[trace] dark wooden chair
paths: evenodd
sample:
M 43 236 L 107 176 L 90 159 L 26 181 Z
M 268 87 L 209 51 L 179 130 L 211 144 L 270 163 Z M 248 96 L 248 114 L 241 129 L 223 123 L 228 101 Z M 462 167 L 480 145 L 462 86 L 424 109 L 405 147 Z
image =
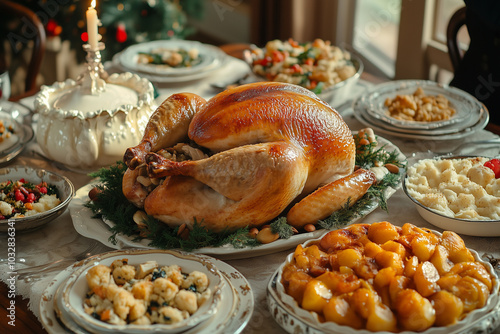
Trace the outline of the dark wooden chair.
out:
M 19 37 L 25 40 L 33 40 L 31 57 L 26 70 L 25 87 L 24 92 L 16 96 L 11 96 L 10 100 L 15 101 L 27 96 L 32 95 L 38 91 L 36 80 L 40 70 L 43 56 L 45 52 L 45 42 L 46 38 L 44 26 L 36 14 L 31 10 L 26 7 L 11 1 L 4 0 L 0 0 L 0 13 L 5 17 L 19 19 L 20 24 L 29 24 L 29 32 Z M 1 54 L 2 60 L 6 64 L 6 54 Z M 3 41 L 9 37 L 8 35 L 6 36 L 2 36 Z M 13 36 L 14 40 L 17 36 Z
M 454 71 L 456 71 L 464 55 L 464 51 L 460 48 L 458 40 L 458 33 L 461 28 L 466 25 L 466 7 L 461 7 L 451 17 L 447 27 L 447 42 L 448 52 L 452 65 Z M 489 122 L 486 129 L 496 134 L 500 134 L 500 125 Z
M 447 27 L 447 44 L 449 56 L 454 70 L 456 70 L 463 56 L 464 52 L 460 49 L 458 41 L 458 33 L 461 27 L 466 25 L 466 7 L 462 7 L 455 12 L 451 17 Z

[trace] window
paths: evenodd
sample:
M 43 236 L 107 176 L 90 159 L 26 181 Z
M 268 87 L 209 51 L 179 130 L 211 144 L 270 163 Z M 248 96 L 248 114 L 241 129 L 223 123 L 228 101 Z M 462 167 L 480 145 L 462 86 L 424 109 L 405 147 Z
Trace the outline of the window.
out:
M 460 8 L 464 6 L 463 0 L 441 0 L 437 2 L 435 8 L 436 15 L 435 16 L 435 22 L 433 35 L 433 39 L 442 43 L 446 43 L 446 31 L 448 23 L 454 12 Z M 469 44 L 469 38 L 465 27 L 459 32 L 459 39 L 465 46 Z
M 397 55 L 397 46 L 399 22 L 401 9 L 401 0 L 393 0 L 389 1 L 383 0 L 357 0 L 354 15 L 353 44 L 353 48 L 364 56 L 364 58 L 373 64 L 389 77 L 394 77 L 395 60 Z
M 364 60 L 366 71 L 392 79 L 424 79 L 435 78 L 436 68 L 452 71 L 446 47 L 446 30 L 449 19 L 456 10 L 464 5 L 463 0 L 424 0 L 420 1 L 406 0 L 337 0 L 339 16 L 334 28 L 336 32 L 336 44 L 350 47 Z M 466 29 L 462 29 L 459 39 L 465 49 L 469 43 Z

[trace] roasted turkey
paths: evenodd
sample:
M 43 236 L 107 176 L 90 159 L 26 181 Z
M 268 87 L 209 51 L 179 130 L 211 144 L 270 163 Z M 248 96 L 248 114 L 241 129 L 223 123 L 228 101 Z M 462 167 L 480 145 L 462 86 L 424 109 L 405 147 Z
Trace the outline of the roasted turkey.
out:
M 226 90 L 207 101 L 196 95 L 184 93 L 171 95 L 152 115 L 140 144 L 127 150 L 123 159 L 129 168 L 123 178 L 123 192 L 128 199 L 148 214 L 172 226 L 197 222 L 214 231 L 231 230 L 247 226 L 258 227 L 278 216 L 287 214 L 288 223 L 298 228 L 326 217 L 346 203 L 348 198 L 355 200 L 363 195 L 375 180 L 374 174 L 366 170 L 359 170 L 353 173 L 355 165 L 355 144 L 350 130 L 338 113 L 310 91 L 295 85 L 280 83 L 253 83 Z M 182 159 L 174 158 L 171 147 L 181 142 L 187 144 L 181 146 Z

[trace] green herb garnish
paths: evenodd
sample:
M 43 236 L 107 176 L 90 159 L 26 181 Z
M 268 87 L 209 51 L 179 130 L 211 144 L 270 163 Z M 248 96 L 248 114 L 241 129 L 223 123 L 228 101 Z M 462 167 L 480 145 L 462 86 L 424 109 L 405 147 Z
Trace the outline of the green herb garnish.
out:
M 389 163 L 393 164 L 399 167 L 404 167 L 406 162 L 399 161 L 398 156 L 398 152 L 394 151 L 390 152 L 386 151 L 386 145 L 378 148 L 376 143 L 370 143 L 366 145 L 360 145 L 360 141 L 363 139 L 367 139 L 366 133 L 363 138 L 357 137 L 359 136 L 354 136 L 356 146 L 358 149 L 356 156 L 356 165 L 362 168 L 368 169 L 376 165 L 377 161 L 381 165 Z
M 320 94 L 322 91 L 324 87 L 324 82 L 320 81 L 320 83 L 319 81 L 315 88 L 311 89 L 312 92 L 316 94 Z
M 285 217 L 280 217 L 276 219 L 270 224 L 271 230 L 271 232 L 276 233 L 278 233 L 281 239 L 286 239 L 290 238 L 293 234 L 293 229 L 291 225 L 287 224 L 287 221 Z

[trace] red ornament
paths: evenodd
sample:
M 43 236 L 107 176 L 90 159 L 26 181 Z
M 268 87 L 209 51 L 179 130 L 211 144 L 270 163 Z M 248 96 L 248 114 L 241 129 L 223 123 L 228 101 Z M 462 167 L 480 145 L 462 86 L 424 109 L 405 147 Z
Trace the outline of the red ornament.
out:
M 62 31 L 62 27 L 58 25 L 56 21 L 53 19 L 49 19 L 46 26 L 47 35 L 50 37 L 52 37 L 60 35 Z
M 83 42 L 87 42 L 88 40 L 88 34 L 87 32 L 83 32 L 81 35 L 81 39 Z
M 116 40 L 120 43 L 124 43 L 127 39 L 127 33 L 125 29 L 125 25 L 121 23 L 119 24 L 118 24 L 116 32 Z

